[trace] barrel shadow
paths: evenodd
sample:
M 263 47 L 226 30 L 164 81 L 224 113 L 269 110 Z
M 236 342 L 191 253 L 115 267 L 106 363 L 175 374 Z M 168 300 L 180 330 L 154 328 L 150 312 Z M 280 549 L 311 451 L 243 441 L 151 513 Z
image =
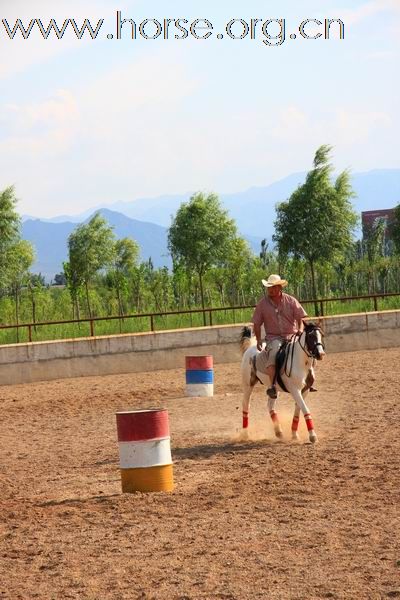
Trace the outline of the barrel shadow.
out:
M 119 492 L 114 494 L 95 495 L 81 498 L 67 498 L 60 500 L 51 500 L 40 502 L 35 503 L 36 506 L 43 508 L 55 506 L 62 506 L 64 505 L 69 506 L 85 504 L 87 502 L 91 501 L 106 502 L 110 499 L 120 497 L 121 495 Z
M 269 441 L 245 442 L 240 441 L 221 444 L 202 445 L 186 447 L 178 447 L 172 448 L 172 453 L 173 459 L 206 459 L 215 455 L 222 455 L 226 454 L 231 455 L 248 452 L 250 450 L 263 448 Z

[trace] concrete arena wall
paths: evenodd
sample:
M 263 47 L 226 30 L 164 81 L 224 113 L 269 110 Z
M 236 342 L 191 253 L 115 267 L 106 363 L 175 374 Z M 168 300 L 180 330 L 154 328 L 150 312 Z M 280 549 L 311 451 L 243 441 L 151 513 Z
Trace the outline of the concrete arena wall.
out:
M 7 345 L 0 346 L 0 385 L 24 383 L 62 378 L 148 371 L 185 367 L 185 355 L 213 355 L 215 363 L 240 361 L 240 354 L 238 342 L 243 324 L 186 329 L 151 333 L 129 334 L 69 340 Z M 325 333 L 326 351 L 330 353 L 400 346 L 400 311 L 378 312 L 325 317 L 318 320 Z

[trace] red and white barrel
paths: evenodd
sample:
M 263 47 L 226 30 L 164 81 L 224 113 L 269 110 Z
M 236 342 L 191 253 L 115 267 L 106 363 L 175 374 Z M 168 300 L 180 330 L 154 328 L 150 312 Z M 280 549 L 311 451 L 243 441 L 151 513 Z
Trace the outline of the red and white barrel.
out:
M 117 429 L 119 449 L 122 492 L 133 492 L 140 491 L 145 492 L 172 491 L 174 486 L 173 479 L 172 456 L 171 458 L 168 410 L 162 408 L 155 409 L 120 411 L 116 413 Z
M 214 392 L 214 382 L 213 357 L 209 355 L 205 356 L 187 356 L 185 360 L 186 366 L 186 396 L 194 397 L 195 396 L 213 396 Z

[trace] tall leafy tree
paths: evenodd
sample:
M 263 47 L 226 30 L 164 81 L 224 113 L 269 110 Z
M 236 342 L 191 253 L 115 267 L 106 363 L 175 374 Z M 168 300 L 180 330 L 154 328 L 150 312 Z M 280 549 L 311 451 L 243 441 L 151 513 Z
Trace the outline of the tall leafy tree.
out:
M 268 266 L 271 260 L 272 255 L 271 251 L 269 251 L 268 247 L 268 243 L 266 239 L 262 239 L 261 243 L 261 247 L 259 256 L 262 266 L 266 269 Z
M 122 292 L 127 289 L 128 278 L 133 269 L 137 266 L 139 255 L 139 245 L 133 239 L 127 238 L 123 238 L 115 242 L 110 274 L 114 283 L 119 309 L 119 314 L 121 317 L 124 313 L 122 298 Z
M 20 217 L 16 210 L 16 206 L 17 200 L 14 186 L 10 186 L 0 192 L 0 287 L 5 284 L 6 276 L 9 264 L 9 258 L 8 254 L 10 249 L 20 238 Z
M 89 288 L 90 284 L 97 273 L 102 269 L 109 265 L 113 259 L 115 246 L 115 237 L 112 228 L 100 214 L 96 213 L 88 222 L 80 225 L 71 233 L 68 239 L 69 259 L 68 268 L 64 265 L 65 273 L 67 277 L 67 281 L 72 282 L 75 291 L 82 285 L 84 286 L 89 317 L 93 316 L 90 301 Z
M 8 248 L 7 254 L 8 258 L 7 275 L 10 287 L 14 298 L 15 308 L 15 321 L 17 325 L 19 322 L 19 313 L 21 289 L 22 286 L 28 283 L 29 279 L 29 270 L 34 260 L 34 252 L 32 244 L 28 241 L 24 240 L 18 240 Z M 19 341 L 19 331 L 17 328 L 17 341 Z
M 20 217 L 16 210 L 17 199 L 14 186 L 10 186 L 0 192 L 0 287 L 7 287 L 12 293 L 14 301 L 16 323 L 18 324 L 19 320 L 19 311 L 21 287 L 27 282 L 28 276 L 28 272 L 34 260 L 34 252 L 31 244 L 20 237 L 20 228 L 21 222 Z M 17 341 L 19 338 L 17 328 Z
M 54 275 L 54 285 L 58 285 L 65 286 L 67 282 L 66 279 L 65 273 L 63 272 L 61 272 Z
M 231 304 L 245 304 L 244 291 L 245 280 L 251 270 L 253 258 L 253 255 L 247 242 L 240 237 L 236 237 L 231 242 L 228 256 L 224 262 L 225 282 L 225 287 Z
M 369 265 L 368 274 L 368 283 L 369 293 L 376 293 L 376 272 L 379 260 L 379 259 L 385 255 L 385 241 L 386 223 L 384 219 L 378 219 L 371 225 L 363 227 L 363 241 Z
M 29 273 L 27 279 L 27 287 L 29 295 L 31 301 L 32 317 L 32 322 L 36 323 L 37 319 L 36 315 L 37 297 L 43 289 L 45 285 L 45 280 L 41 273 L 35 274 Z M 36 332 L 36 326 L 35 329 Z
M 400 256 L 400 204 L 395 207 L 394 216 L 391 223 L 389 232 L 394 244 L 395 253 Z
M 63 264 L 63 273 L 65 277 L 66 285 L 69 292 L 70 297 L 72 306 L 72 319 L 76 318 L 80 320 L 79 292 L 83 284 L 82 276 L 80 271 L 76 268 L 76 264 L 72 267 L 70 261 L 64 261 Z
M 232 241 L 237 235 L 236 225 L 233 220 L 229 218 L 227 211 L 222 208 L 218 196 L 212 193 L 207 195 L 200 192 L 191 197 L 190 201 L 182 204 L 178 210 L 169 230 L 168 237 L 168 245 L 174 261 L 182 263 L 189 269 L 194 271 L 198 275 L 200 288 L 201 303 L 203 308 L 205 307 L 204 296 L 204 277 L 208 269 L 228 258 Z
M 280 253 L 305 259 L 310 269 L 313 297 L 317 298 L 316 277 L 316 266 L 321 263 L 334 261 L 351 245 L 353 231 L 357 223 L 358 218 L 352 207 L 351 200 L 354 194 L 351 187 L 349 172 L 343 171 L 333 183 L 331 179 L 333 167 L 329 162 L 331 147 L 323 144 L 317 151 L 314 160 L 314 167 L 307 175 L 305 183 L 297 188 L 288 200 L 278 205 L 273 239 L 277 244 Z M 318 314 L 318 305 L 314 308 Z

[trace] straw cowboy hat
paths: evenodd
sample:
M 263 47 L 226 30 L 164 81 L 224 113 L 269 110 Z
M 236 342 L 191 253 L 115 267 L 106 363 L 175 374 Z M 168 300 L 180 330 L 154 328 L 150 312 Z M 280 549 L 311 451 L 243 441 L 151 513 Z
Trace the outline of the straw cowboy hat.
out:
M 282 279 L 279 275 L 275 274 L 271 274 L 268 278 L 267 280 L 263 279 L 262 278 L 262 283 L 264 287 L 272 287 L 278 285 L 284 287 L 288 284 L 287 280 Z

